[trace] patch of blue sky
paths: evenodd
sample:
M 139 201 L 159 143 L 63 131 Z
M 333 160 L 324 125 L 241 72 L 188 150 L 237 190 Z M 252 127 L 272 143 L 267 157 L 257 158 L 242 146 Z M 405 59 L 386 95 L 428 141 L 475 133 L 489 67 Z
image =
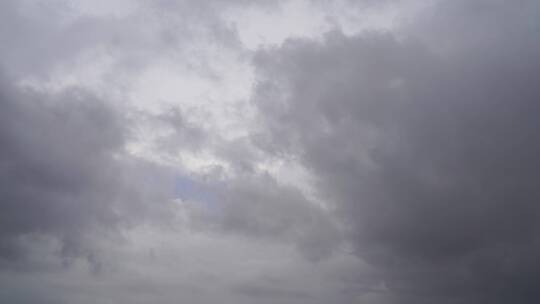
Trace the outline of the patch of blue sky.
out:
M 185 201 L 193 202 L 201 204 L 209 209 L 216 210 L 218 206 L 219 197 L 219 193 L 218 188 L 216 185 L 201 181 L 188 176 L 182 175 L 177 175 L 175 178 L 175 197 Z

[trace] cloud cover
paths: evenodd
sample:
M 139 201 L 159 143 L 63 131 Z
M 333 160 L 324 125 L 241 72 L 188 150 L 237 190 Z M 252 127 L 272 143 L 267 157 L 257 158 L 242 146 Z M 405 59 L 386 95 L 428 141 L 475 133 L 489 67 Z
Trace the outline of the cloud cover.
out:
M 400 35 L 373 33 L 348 38 L 337 32 L 327 34 L 324 42 L 290 41 L 279 49 L 261 52 L 256 59 L 262 75 L 255 97 L 266 124 L 262 131 L 262 146 L 272 153 L 300 154 L 302 163 L 314 172 L 320 192 L 334 204 L 349 228 L 349 235 L 355 246 L 355 254 L 378 266 L 390 291 L 388 301 L 400 303 L 505 303 L 509 301 L 532 303 L 539 297 L 534 283 L 538 278 L 538 265 L 534 257 L 538 255 L 538 120 L 538 82 L 540 78 L 538 28 L 533 24 L 538 12 L 537 4 L 531 1 L 518 7 L 508 3 L 487 1 L 474 2 L 456 1 L 451 3 L 442 2 L 408 25 Z
M 119 227 L 156 219 L 167 222 L 167 207 L 160 202 L 170 200 L 171 183 L 167 183 L 169 174 L 166 169 L 125 154 L 124 144 L 128 137 L 127 118 L 112 107 L 87 92 L 74 90 L 57 95 L 46 95 L 18 90 L 6 80 L 2 84 L 1 142 L 2 150 L 0 155 L 2 188 L 1 195 L 2 206 L 0 238 L 2 244 L 0 254 L 6 267 L 24 258 L 25 254 L 18 244 L 22 236 L 35 234 L 53 236 L 62 242 L 61 250 L 64 257 L 93 255 L 89 244 L 94 236 L 105 235 Z
M 333 22 L 332 30 L 318 35 L 291 30 L 293 38 L 273 45 L 243 46 L 241 31 L 219 13 L 233 7 L 233 16 L 246 2 L 188 1 L 133 2 L 136 8 L 125 16 L 76 14 L 59 23 L 30 14 L 14 2 L 4 2 L 4 24 L 23 24 L 19 34 L 1 30 L 0 61 L 7 75 L 0 82 L 0 283 L 10 289 L 0 294 L 0 301 L 28 303 L 175 303 L 179 301 L 194 303 L 442 303 L 536 303 L 540 295 L 535 283 L 540 279 L 539 206 L 539 128 L 540 66 L 539 5 L 534 1 L 456 1 L 432 1 L 422 6 L 414 1 L 391 1 L 380 4 L 340 1 L 333 5 L 356 12 L 367 6 L 402 9 L 413 6 L 391 27 L 344 34 L 335 11 L 327 15 Z M 228 69 L 214 69 L 213 53 L 231 54 L 232 64 L 248 62 L 254 76 L 250 96 L 239 103 L 203 98 L 188 104 L 181 97 L 164 105 L 125 94 L 124 90 L 137 90 L 137 77 L 165 61 L 188 67 L 180 72 L 197 74 L 208 89 L 224 80 Z M 72 61 L 94 48 L 103 48 L 114 63 L 95 76 L 103 83 L 97 87 L 76 79 L 73 85 L 54 86 L 59 70 L 69 74 Z M 278 15 L 283 2 L 270 4 L 254 3 L 248 9 Z M 51 5 L 43 14 L 73 13 L 73 6 Z M 327 3 L 307 1 L 297 6 L 321 11 Z M 23 45 L 47 45 L 41 58 Z M 172 68 L 157 83 L 178 72 Z M 144 87 L 149 93 L 161 89 Z M 31 77 L 32 86 L 23 85 Z

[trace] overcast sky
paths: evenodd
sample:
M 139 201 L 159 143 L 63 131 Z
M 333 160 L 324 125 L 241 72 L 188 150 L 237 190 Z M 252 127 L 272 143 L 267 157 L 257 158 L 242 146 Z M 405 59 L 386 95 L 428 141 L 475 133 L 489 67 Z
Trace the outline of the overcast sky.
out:
M 417 304 L 540 303 L 540 2 L 535 0 L 274 0 L 1 0 L 0 5 L 0 303 L 25 304 L 221 303 L 226 304 Z

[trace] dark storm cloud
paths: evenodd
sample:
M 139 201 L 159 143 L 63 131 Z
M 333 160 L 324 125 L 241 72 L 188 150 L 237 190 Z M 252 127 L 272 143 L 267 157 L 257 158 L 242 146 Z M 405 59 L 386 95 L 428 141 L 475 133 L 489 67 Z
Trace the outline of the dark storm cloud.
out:
M 62 252 L 68 256 L 85 256 L 92 260 L 96 258 L 89 250 L 91 237 L 112 231 L 121 224 L 129 225 L 147 218 L 160 217 L 167 218 L 164 205 L 172 185 L 167 185 L 167 174 L 154 166 L 129 157 L 124 152 L 124 145 L 128 137 L 127 121 L 118 111 L 86 93 L 78 90 L 55 95 L 48 95 L 22 91 L 14 87 L 5 79 L 0 85 L 0 198 L 0 258 L 10 260 L 23 259 L 25 254 L 18 244 L 22 236 L 36 234 L 50 235 L 62 241 Z
M 385 302 L 408 303 L 506 303 L 510 301 L 535 304 L 540 298 L 536 283 L 540 278 L 540 264 L 536 258 L 540 252 L 540 186 L 540 124 L 538 118 L 540 111 L 540 41 L 535 21 L 538 17 L 538 5 L 533 1 L 524 1 L 517 5 L 501 1 L 455 1 L 441 3 L 428 10 L 414 23 L 403 29 L 398 38 L 391 34 L 369 33 L 350 38 L 337 33 L 329 33 L 323 42 L 289 41 L 281 48 L 260 52 L 256 60 L 260 74 L 255 101 L 264 116 L 265 126 L 256 137 L 261 147 L 276 155 L 289 154 L 300 155 L 304 165 L 317 176 L 320 193 L 336 206 L 339 214 L 349 227 L 356 254 L 378 267 L 387 287 Z

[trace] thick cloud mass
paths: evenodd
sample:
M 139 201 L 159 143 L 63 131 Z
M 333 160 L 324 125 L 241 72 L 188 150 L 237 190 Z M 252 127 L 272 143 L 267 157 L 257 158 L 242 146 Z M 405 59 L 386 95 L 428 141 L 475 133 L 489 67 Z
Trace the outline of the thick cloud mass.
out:
M 297 188 L 279 185 L 276 180 L 267 175 L 259 176 L 253 173 L 249 175 L 230 180 L 224 186 L 206 189 L 211 192 L 216 191 L 213 198 L 207 199 L 210 203 L 207 209 L 192 209 L 192 217 L 197 225 L 205 225 L 205 228 L 230 233 L 234 233 L 252 238 L 270 241 L 291 242 L 295 244 L 304 257 L 313 260 L 317 260 L 328 257 L 341 241 L 341 236 L 338 228 L 331 213 L 309 201 Z
M 329 33 L 323 42 L 290 41 L 279 49 L 261 52 L 257 58 L 261 76 L 255 99 L 264 116 L 266 127 L 259 136 L 261 146 L 272 153 L 289 153 L 301 155 L 303 164 L 316 174 L 320 193 L 334 204 L 346 223 L 357 254 L 378 267 L 389 290 L 388 301 L 402 303 L 506 303 L 512 301 L 535 304 L 540 296 L 535 283 L 540 277 L 540 265 L 536 258 L 540 250 L 539 238 L 540 192 L 538 186 L 540 161 L 539 126 L 540 41 L 537 28 L 532 24 L 538 13 L 532 1 L 519 7 L 504 3 L 457 1 L 437 7 L 398 39 L 393 35 L 376 33 L 349 38 L 337 33 Z
M 150 186 L 146 179 L 159 177 L 157 170 L 143 162 L 128 158 L 124 153 L 124 144 L 128 134 L 126 119 L 110 106 L 82 91 L 74 91 L 51 96 L 18 90 L 6 80 L 1 84 L 0 103 L 2 110 L 0 114 L 0 176 L 1 184 L 0 199 L 2 211 L 0 215 L 0 258 L 10 260 L 24 258 L 24 252 L 20 252 L 18 244 L 22 235 L 45 234 L 59 239 L 62 243 L 62 250 L 68 257 L 91 254 L 88 242 L 95 236 L 113 229 L 122 223 L 126 224 L 154 213 L 159 214 L 164 207 L 156 204 L 154 200 L 165 200 L 167 186 Z

